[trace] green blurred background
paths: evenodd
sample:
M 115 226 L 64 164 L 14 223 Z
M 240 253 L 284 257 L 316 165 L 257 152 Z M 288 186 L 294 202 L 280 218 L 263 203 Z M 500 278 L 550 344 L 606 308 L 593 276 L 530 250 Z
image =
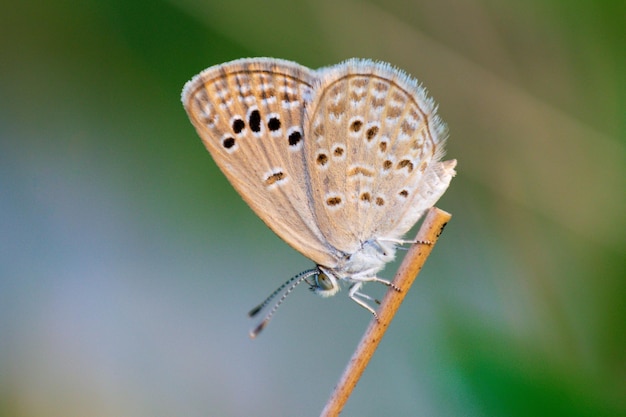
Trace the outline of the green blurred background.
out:
M 265 332 L 252 342 L 246 334 L 255 323 L 245 313 L 287 278 L 312 264 L 273 235 L 240 199 L 217 169 L 185 115 L 178 96 L 184 83 L 203 68 L 240 57 L 269 56 L 290 59 L 315 69 L 354 56 L 388 61 L 414 75 L 428 87 L 450 129 L 448 156 L 459 160 L 458 175 L 438 206 L 454 215 L 343 413 L 348 416 L 626 416 L 626 142 L 626 2 L 618 1 L 531 0 L 526 2 L 476 1 L 330 0 L 217 1 L 59 0 L 3 2 L 0 23 L 0 416 L 313 416 L 319 413 L 371 317 L 343 295 L 323 300 L 300 288 L 286 302 Z M 397 264 L 388 266 L 382 276 L 391 277 Z M 373 284 L 367 291 L 380 295 L 382 290 Z

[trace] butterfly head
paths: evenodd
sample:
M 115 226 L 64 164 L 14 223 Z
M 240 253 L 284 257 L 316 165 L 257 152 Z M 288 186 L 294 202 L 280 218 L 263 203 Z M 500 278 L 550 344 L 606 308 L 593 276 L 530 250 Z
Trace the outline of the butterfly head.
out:
M 340 291 L 339 277 L 330 270 L 317 265 L 318 273 L 308 279 L 309 289 L 314 292 L 314 293 L 323 297 L 328 297 L 333 296 Z

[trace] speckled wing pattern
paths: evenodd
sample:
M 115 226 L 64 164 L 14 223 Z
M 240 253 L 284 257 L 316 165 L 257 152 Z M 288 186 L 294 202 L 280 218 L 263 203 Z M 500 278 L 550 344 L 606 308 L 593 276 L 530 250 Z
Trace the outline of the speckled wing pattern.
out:
M 252 58 L 239 60 L 209 68 L 192 79 L 183 89 L 182 102 L 193 124 L 216 163 L 243 198 L 266 224 L 286 242 L 318 264 L 332 269 L 360 248 L 364 241 L 380 239 L 397 239 L 409 230 L 424 212 L 436 202 L 446 189 L 454 173 L 455 161 L 439 162 L 443 154 L 445 127 L 436 114 L 435 106 L 415 80 L 387 64 L 355 59 L 314 71 L 293 62 L 267 58 Z
M 200 137 L 219 167 L 242 197 L 265 223 L 287 243 L 319 264 L 334 266 L 336 261 L 333 250 L 325 243 L 325 239 L 314 221 L 308 187 L 309 181 L 304 162 L 304 145 L 305 137 L 302 125 L 305 103 L 311 99 L 316 81 L 316 72 L 292 62 L 273 59 L 256 58 L 239 60 L 208 68 L 188 82 L 183 90 L 182 99 L 185 108 Z
M 355 253 L 367 239 L 397 239 L 406 233 L 428 208 L 432 207 L 447 188 L 454 171 L 455 161 L 441 162 L 446 128 L 435 112 L 435 104 L 416 81 L 388 64 L 355 59 L 320 70 L 320 82 L 312 102 L 306 110 L 304 131 L 307 169 L 310 173 L 316 222 L 325 238 L 332 246 L 346 253 Z

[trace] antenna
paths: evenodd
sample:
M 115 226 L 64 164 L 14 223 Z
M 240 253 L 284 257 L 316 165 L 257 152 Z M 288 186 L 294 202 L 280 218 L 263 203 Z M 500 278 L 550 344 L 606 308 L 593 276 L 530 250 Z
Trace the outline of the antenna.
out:
M 260 304 L 254 308 L 248 313 L 249 317 L 254 317 L 263 309 L 279 294 L 283 291 L 282 295 L 258 326 L 250 332 L 250 337 L 253 339 L 263 330 L 279 307 L 286 298 L 297 286 L 310 277 L 320 273 L 318 267 L 302 272 L 291 278 L 284 283 L 271 294 Z

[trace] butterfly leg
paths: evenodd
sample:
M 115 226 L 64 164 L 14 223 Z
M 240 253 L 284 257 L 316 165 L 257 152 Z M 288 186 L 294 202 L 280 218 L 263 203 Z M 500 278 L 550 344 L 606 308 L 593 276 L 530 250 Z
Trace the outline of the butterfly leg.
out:
M 398 245 L 413 244 L 419 244 L 432 245 L 432 241 L 424 240 L 405 240 L 401 239 L 385 238 L 380 238 L 377 240 L 383 241 L 390 242 L 394 243 Z
M 401 292 L 401 289 L 388 280 L 383 279 L 373 276 L 375 277 L 367 277 L 363 278 L 359 277 L 352 277 L 351 279 L 359 284 L 358 288 L 353 291 L 357 292 L 360 287 L 361 284 L 365 282 L 375 282 L 380 283 L 395 290 L 396 291 Z
M 350 298 L 359 305 L 372 313 L 378 321 L 378 316 L 374 309 L 367 304 L 364 300 L 368 300 L 380 305 L 380 301 L 370 296 L 359 291 L 361 287 L 364 282 L 376 282 L 381 283 L 399 292 L 402 290 L 391 282 L 377 277 L 369 277 L 356 280 L 356 282 L 350 286 L 349 293 L 348 293 Z
M 356 297 L 357 297 L 371 301 L 377 304 L 380 304 L 380 301 L 366 294 L 359 291 L 354 291 L 353 295 Z
M 350 287 L 349 292 L 349 297 L 355 302 L 362 307 L 367 310 L 378 320 L 378 316 L 375 310 L 360 298 L 363 298 L 374 301 L 378 301 L 371 297 L 358 291 L 363 283 L 361 282 L 356 282 Z

